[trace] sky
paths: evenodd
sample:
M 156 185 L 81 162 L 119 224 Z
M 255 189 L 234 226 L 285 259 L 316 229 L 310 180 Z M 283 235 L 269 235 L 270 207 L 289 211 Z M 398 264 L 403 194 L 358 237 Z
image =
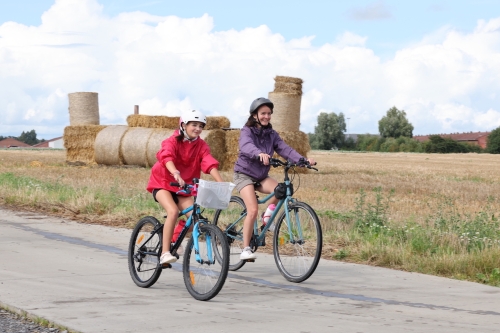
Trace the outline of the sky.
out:
M 248 2 L 227 1 L 49 0 L 0 0 L 0 136 L 18 136 L 24 131 L 35 130 L 40 140 L 62 136 L 65 127 L 69 126 L 68 93 L 89 91 L 98 93 L 100 121 L 101 125 L 122 125 L 138 104 L 141 114 L 175 116 L 195 108 L 210 116 L 227 116 L 233 127 L 241 127 L 247 118 L 250 104 L 256 97 L 266 97 L 274 88 L 274 77 L 280 75 L 304 79 L 300 119 L 300 131 L 313 133 L 320 113 L 343 113 L 348 125 L 347 133 L 378 133 L 378 122 L 392 106 L 405 111 L 416 135 L 478 131 L 490 131 L 500 126 L 500 0 L 373 1 L 365 0 L 254 1 Z

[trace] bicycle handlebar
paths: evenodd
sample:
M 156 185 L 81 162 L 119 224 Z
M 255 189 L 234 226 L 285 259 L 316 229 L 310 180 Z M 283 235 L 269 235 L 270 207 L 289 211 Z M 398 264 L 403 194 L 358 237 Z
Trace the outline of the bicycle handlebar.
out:
M 274 158 L 270 158 L 269 161 L 270 165 L 274 167 L 282 166 L 289 167 L 297 166 L 300 167 L 305 167 L 309 169 L 314 169 L 312 170 L 318 171 L 318 169 L 314 168 L 309 162 L 303 158 L 300 159 L 299 162 L 295 163 L 289 160 L 285 162 L 279 159 Z M 313 164 L 317 166 L 317 163 Z
M 175 193 L 178 194 L 182 192 L 186 194 L 191 194 L 193 191 L 196 195 L 196 185 L 198 184 L 198 180 L 197 178 L 193 178 L 193 185 L 189 184 L 185 184 L 184 186 L 179 186 L 181 185 L 177 182 L 170 182 L 171 187 L 172 186 L 180 187 L 183 188 Z

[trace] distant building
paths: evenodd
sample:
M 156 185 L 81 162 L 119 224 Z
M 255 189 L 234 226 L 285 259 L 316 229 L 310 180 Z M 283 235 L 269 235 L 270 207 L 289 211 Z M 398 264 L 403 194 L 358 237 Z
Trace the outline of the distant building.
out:
M 0 141 L 0 148 L 4 148 L 21 147 L 31 147 L 30 145 L 13 138 L 7 138 Z
M 471 144 L 480 146 L 482 149 L 486 148 L 488 135 L 492 132 L 470 132 L 468 133 L 461 133 L 439 134 L 433 134 L 439 136 L 443 138 L 451 138 L 451 139 L 459 142 L 463 142 Z M 414 139 L 418 141 L 423 142 L 427 141 L 431 135 L 421 135 L 419 136 L 413 136 L 413 140 Z
M 50 140 L 47 140 L 38 144 L 37 144 L 32 147 L 39 148 L 64 148 L 64 142 L 63 137 L 58 137 Z

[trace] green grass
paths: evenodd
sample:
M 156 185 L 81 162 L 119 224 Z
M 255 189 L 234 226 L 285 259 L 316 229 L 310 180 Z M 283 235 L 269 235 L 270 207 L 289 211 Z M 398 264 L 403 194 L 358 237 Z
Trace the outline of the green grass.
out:
M 78 214 L 84 214 L 97 216 L 108 215 L 114 215 L 127 224 L 135 223 L 140 216 L 148 215 L 163 216 L 163 212 L 157 203 L 151 199 L 151 194 L 144 192 L 131 194 L 125 191 L 120 191 L 119 187 L 103 188 L 98 189 L 85 187 L 77 188 L 63 184 L 58 181 L 54 182 L 41 181 L 34 178 L 23 176 L 18 176 L 10 172 L 0 174 L 0 194 L 4 199 L 5 203 L 10 205 L 40 208 L 44 206 L 46 210 L 54 212 L 64 210 Z
M 417 224 L 410 218 L 406 221 L 390 221 L 387 217 L 394 191 L 384 194 L 380 188 L 372 189 L 373 198 L 368 199 L 368 195 L 363 189 L 359 192 L 355 208 L 352 212 L 345 214 L 327 210 L 318 212 L 325 230 L 325 239 L 340 247 L 330 255 L 331 259 L 369 263 L 375 265 L 469 280 L 494 286 L 500 286 L 500 220 L 488 206 L 476 214 L 461 214 L 454 206 L 444 199 L 436 212 L 425 219 L 425 225 Z M 338 226 L 335 228 L 328 227 L 328 224 Z

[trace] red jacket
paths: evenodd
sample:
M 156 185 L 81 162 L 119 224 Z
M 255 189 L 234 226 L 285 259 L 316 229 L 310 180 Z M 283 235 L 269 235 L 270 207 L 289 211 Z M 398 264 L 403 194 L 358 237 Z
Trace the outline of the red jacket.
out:
M 178 129 L 168 138 L 162 141 L 162 146 L 156 155 L 157 161 L 152 167 L 149 181 L 146 189 L 151 192 L 155 189 L 163 189 L 175 192 L 180 189 L 170 185 L 170 182 L 176 182 L 174 178 L 166 168 L 166 163 L 171 160 L 180 172 L 181 178 L 188 184 L 192 184 L 192 178 L 200 178 L 202 170 L 207 175 L 214 168 L 218 168 L 219 163 L 210 153 L 210 148 L 206 142 L 200 138 L 194 141 L 183 140 L 179 142 L 176 138 L 179 134 Z

